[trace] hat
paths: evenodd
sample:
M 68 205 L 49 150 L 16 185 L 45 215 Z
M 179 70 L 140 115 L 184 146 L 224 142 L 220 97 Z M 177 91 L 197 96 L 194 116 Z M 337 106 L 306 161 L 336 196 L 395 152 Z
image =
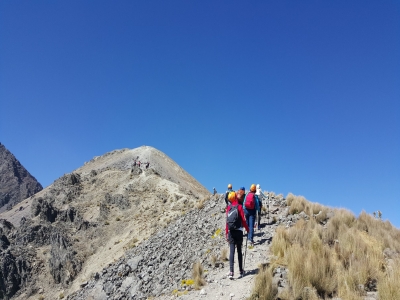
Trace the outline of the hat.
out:
M 245 191 L 245 187 L 242 187 L 239 189 Z

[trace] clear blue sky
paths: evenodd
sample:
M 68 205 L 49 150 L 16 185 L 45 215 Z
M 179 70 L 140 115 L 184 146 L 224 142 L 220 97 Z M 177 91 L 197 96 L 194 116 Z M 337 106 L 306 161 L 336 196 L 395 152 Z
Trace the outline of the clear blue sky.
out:
M 150 145 L 166 153 L 210 190 L 215 186 L 219 192 L 225 191 L 227 183 L 232 183 L 235 189 L 259 182 L 264 189 L 287 195 L 288 191 L 326 205 L 349 208 L 354 212 L 381 210 L 385 218 L 400 228 L 400 1 L 101 1 L 0 1 L 0 140 L 45 187 L 57 178 L 79 167 L 94 156 L 116 149 Z

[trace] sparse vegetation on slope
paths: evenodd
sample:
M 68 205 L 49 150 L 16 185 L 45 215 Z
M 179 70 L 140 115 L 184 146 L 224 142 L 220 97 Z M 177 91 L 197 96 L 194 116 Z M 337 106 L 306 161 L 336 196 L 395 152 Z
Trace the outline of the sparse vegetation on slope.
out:
M 367 291 L 378 291 L 380 299 L 400 299 L 400 266 L 399 262 L 400 244 L 400 231 L 387 222 L 383 222 L 364 212 L 357 218 L 349 211 L 342 209 L 332 210 L 333 216 L 326 222 L 330 209 L 319 204 L 309 202 L 303 197 L 299 197 L 289 194 L 286 198 L 290 214 L 306 213 L 309 218 L 299 220 L 294 226 L 289 228 L 279 227 L 272 241 L 271 250 L 275 256 L 275 261 L 271 264 L 271 268 L 281 264 L 289 269 L 288 275 L 289 287 L 279 293 L 280 299 L 324 299 L 332 297 L 339 297 L 343 299 L 363 299 Z M 256 283 L 253 292 L 253 299 L 270 299 L 272 279 L 271 274 L 272 270 L 262 269 L 257 276 Z

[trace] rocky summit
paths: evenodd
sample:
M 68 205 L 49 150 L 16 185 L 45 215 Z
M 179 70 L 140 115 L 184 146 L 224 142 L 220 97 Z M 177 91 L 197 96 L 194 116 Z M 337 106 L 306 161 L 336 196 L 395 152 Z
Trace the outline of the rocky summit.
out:
M 210 193 L 196 180 L 166 155 L 153 147 L 144 146 L 134 149 L 116 150 L 94 158 L 70 174 L 66 174 L 45 189 L 19 203 L 11 209 L 0 214 L 0 299 L 55 299 L 69 295 L 79 290 L 84 282 L 89 281 L 96 274 L 101 274 L 104 268 L 121 259 L 127 251 L 131 251 L 180 217 L 195 209 L 199 203 L 210 197 Z
M 0 212 L 1 212 L 7 209 L 11 209 L 14 205 L 34 194 L 42 190 L 42 186 L 22 165 L 6 147 L 0 143 Z

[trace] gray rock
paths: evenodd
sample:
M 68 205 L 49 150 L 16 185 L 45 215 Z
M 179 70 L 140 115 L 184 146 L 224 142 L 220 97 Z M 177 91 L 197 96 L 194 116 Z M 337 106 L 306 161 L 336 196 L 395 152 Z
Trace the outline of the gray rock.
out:
M 137 268 L 139 263 L 143 260 L 143 258 L 140 254 L 139 256 L 135 257 L 132 258 L 127 261 L 127 263 L 131 269 L 131 273 L 132 272 L 136 271 Z

